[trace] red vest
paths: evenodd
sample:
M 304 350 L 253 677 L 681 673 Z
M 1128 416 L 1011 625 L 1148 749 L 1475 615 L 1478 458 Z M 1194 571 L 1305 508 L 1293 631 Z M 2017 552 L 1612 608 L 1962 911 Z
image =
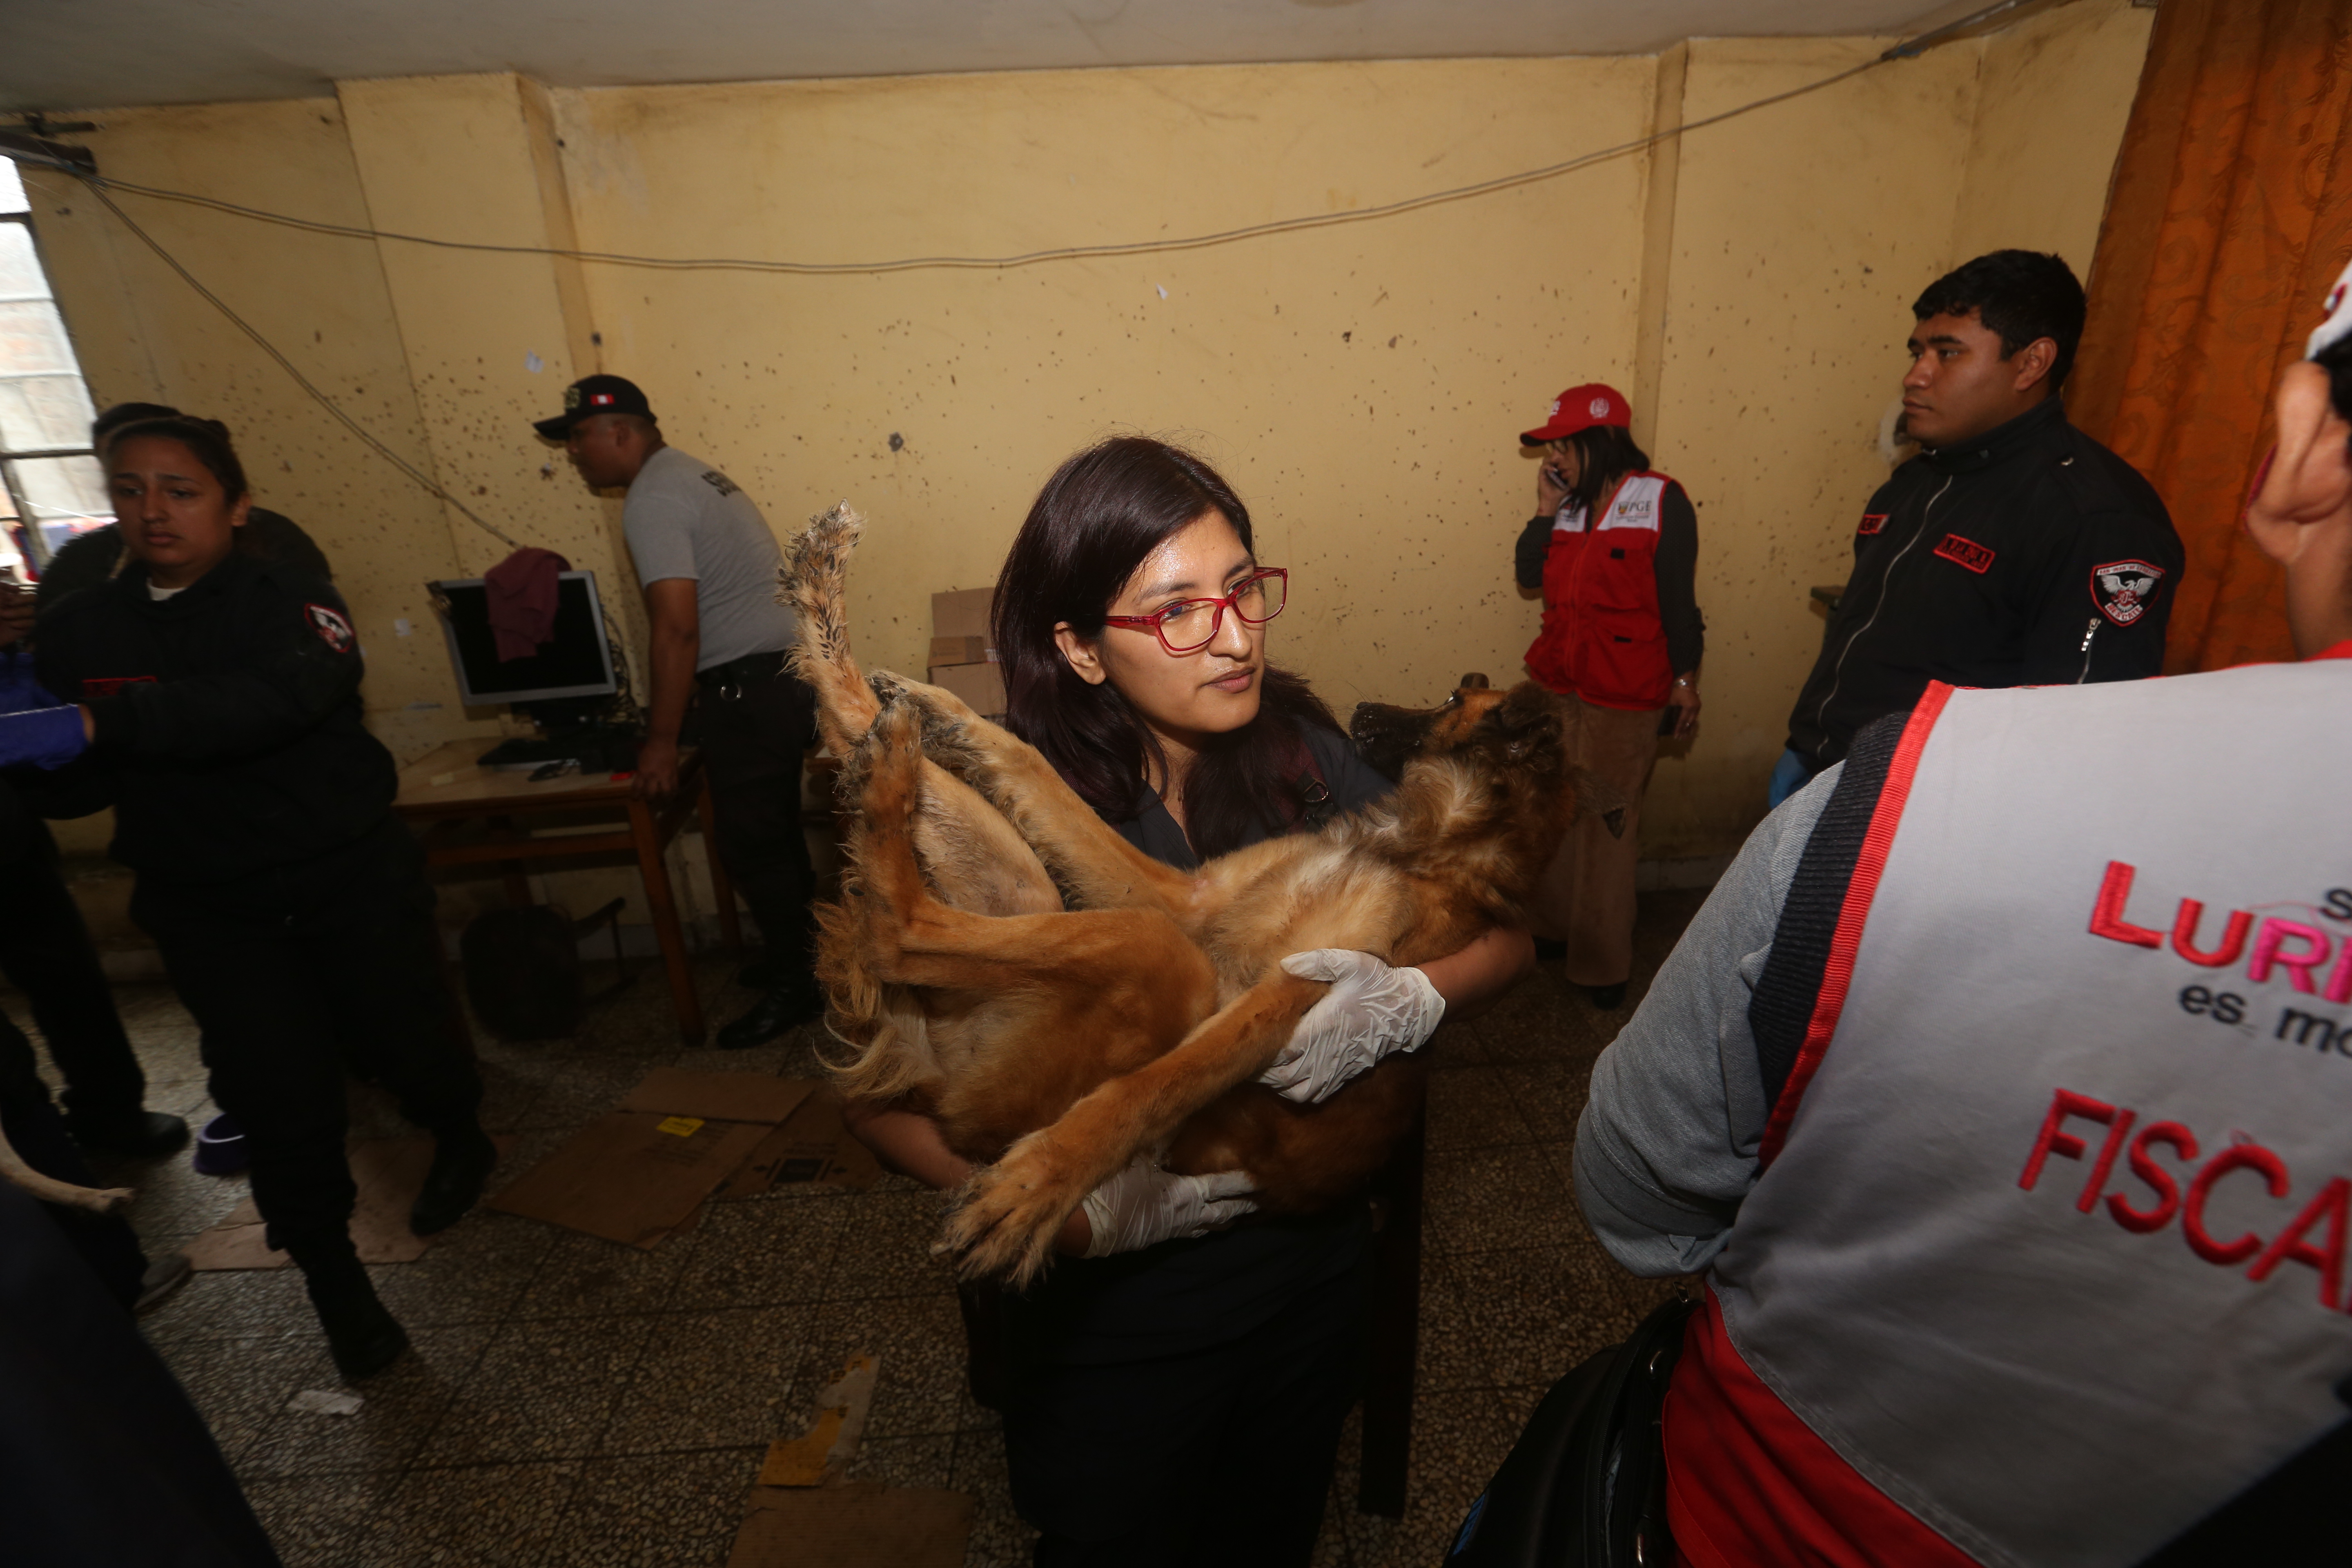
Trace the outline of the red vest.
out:
M 1656 594 L 1654 562 L 1664 492 L 1675 480 L 1654 472 L 1638 472 L 1624 478 L 1600 510 L 1598 522 L 1589 528 L 1584 511 L 1572 504 L 1563 506 L 1552 531 L 1544 573 L 1544 612 L 1541 630 L 1525 656 L 1528 669 L 1544 687 L 1602 707 L 1635 710 L 1662 708 L 1669 693 L 1673 677 Z

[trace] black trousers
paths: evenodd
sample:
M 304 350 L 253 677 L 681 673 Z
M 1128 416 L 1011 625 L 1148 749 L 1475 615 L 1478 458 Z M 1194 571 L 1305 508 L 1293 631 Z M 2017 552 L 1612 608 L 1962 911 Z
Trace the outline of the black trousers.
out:
M 114 1006 L 111 992 L 81 915 L 63 880 L 56 842 L 46 823 L 32 817 L 25 851 L 0 869 L 0 970 L 24 994 L 66 1084 L 63 1099 L 68 1120 L 88 1129 L 129 1121 L 142 1110 L 145 1079 Z
M 198 1413 L 123 1308 L 111 1301 L 33 1199 L 0 1184 L 0 1517 L 6 1524 L 0 1557 L 15 1568 L 117 1568 L 129 1564 L 169 1564 L 175 1568 L 274 1568 L 279 1562 Z
M 698 690 L 698 742 L 711 775 L 720 859 L 758 924 L 769 958 L 791 977 L 788 984 L 804 984 L 813 964 L 814 873 L 801 819 L 801 775 L 804 754 L 814 739 L 815 699 L 812 688 L 785 671 L 740 680 L 701 684 Z
M 1124 1358 L 1118 1353 L 1124 1325 L 1111 1321 L 1051 1347 L 1024 1344 L 1018 1308 L 1007 1317 L 1011 1384 L 1004 1428 L 1013 1500 L 1022 1516 L 1043 1532 L 1033 1555 L 1037 1568 L 1305 1568 L 1312 1556 L 1332 1478 L 1339 1431 L 1360 1382 L 1370 1255 L 1367 1247 L 1356 1263 L 1294 1295 L 1279 1311 L 1235 1339 L 1176 1353 Z
M 5 1014 L 0 1014 L 0 1126 L 13 1149 L 36 1171 L 58 1180 L 86 1186 L 100 1185 L 83 1160 L 37 1071 L 37 1062 L 32 1044 Z M 126 1308 L 136 1303 L 146 1262 L 131 1226 L 120 1215 L 101 1215 L 74 1206 L 43 1203 L 41 1206 L 110 1293 Z
M 435 962 L 434 890 L 422 876 L 422 855 L 407 829 L 389 818 L 370 837 L 340 851 L 226 884 L 184 884 L 142 873 L 133 894 L 131 915 L 156 941 L 171 981 L 201 1028 L 212 1097 L 243 1128 L 250 1152 L 252 1194 L 275 1245 L 303 1258 L 345 1252 L 356 1191 L 346 1160 L 345 1070 L 391 1089 L 409 1120 L 436 1132 L 471 1124 L 482 1096 L 478 1075 L 445 1026 L 446 1003 Z

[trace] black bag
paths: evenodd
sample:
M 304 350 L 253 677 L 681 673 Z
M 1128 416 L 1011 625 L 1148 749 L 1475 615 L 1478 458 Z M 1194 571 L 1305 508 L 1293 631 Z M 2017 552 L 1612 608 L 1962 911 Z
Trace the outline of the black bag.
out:
M 1445 1562 L 1445 1568 L 1632 1568 L 1665 1563 L 1673 1558 L 1665 1523 L 1662 1415 L 1666 1390 L 1681 1350 L 1685 1321 L 1698 1303 L 1679 1300 L 1655 1310 L 1623 1343 L 1597 1352 L 1553 1384 L 1488 1487 L 1468 1510 Z

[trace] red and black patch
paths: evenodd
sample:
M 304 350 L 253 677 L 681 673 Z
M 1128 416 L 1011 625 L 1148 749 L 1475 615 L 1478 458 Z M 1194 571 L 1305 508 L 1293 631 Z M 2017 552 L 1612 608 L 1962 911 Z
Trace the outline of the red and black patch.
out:
M 356 645 L 355 634 L 349 621 L 341 612 L 331 606 L 314 603 L 307 603 L 305 611 L 312 630 L 334 653 L 341 654 L 350 652 Z
M 1881 513 L 1864 513 L 1862 518 L 1857 531 L 1861 536 L 1871 536 L 1881 532 L 1890 514 Z
M 1933 552 L 1937 556 L 1949 560 L 1978 574 L 1985 574 L 1996 559 L 1996 552 L 1991 549 L 1954 533 L 1948 533 Z
M 125 688 L 133 685 L 156 683 L 157 678 L 151 675 L 105 678 L 87 678 L 81 683 L 81 693 L 84 698 L 106 698 L 115 696 Z
M 2090 594 L 2097 609 L 2109 622 L 2120 627 L 2130 626 L 2145 614 L 2165 573 L 2162 568 L 2141 560 L 2130 559 L 2095 566 L 2090 573 Z

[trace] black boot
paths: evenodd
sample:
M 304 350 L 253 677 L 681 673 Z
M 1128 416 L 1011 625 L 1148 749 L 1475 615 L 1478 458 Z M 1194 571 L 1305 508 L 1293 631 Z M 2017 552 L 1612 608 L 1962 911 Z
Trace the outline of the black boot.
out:
M 797 983 L 768 992 L 751 1009 L 721 1029 L 713 1043 L 720 1050 L 748 1049 L 772 1040 L 794 1027 L 822 1016 L 825 999 L 813 981 L 803 978 Z
M 97 1121 L 82 1118 L 68 1118 L 68 1130 L 77 1143 L 87 1152 L 142 1159 L 161 1158 L 186 1146 L 190 1136 L 187 1121 L 178 1116 L 141 1110 L 120 1118 Z
M 406 1351 L 410 1342 L 405 1331 L 380 1302 L 366 1270 L 352 1252 L 346 1250 L 318 1256 L 296 1255 L 296 1262 L 304 1273 L 308 1292 L 328 1340 L 333 1361 L 345 1381 L 357 1382 L 384 1371 Z
M 469 1121 L 459 1128 L 436 1133 L 436 1155 L 410 1214 L 411 1232 L 421 1237 L 445 1230 L 468 1212 L 479 1197 L 499 1154 L 493 1142 L 476 1122 Z
M 1613 1012 L 1623 1005 L 1629 984 L 1622 981 L 1609 985 L 1590 986 L 1586 988 L 1592 1005 L 1598 1011 Z

